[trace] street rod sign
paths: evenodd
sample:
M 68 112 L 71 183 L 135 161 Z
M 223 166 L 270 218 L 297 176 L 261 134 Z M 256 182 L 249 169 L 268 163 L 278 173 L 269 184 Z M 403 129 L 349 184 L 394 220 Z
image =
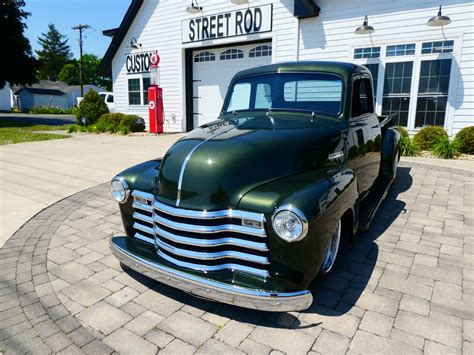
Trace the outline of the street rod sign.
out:
M 186 43 L 203 41 L 252 34 L 272 31 L 272 4 L 254 7 L 236 11 L 204 16 L 196 18 L 188 19 L 182 21 L 182 42 Z

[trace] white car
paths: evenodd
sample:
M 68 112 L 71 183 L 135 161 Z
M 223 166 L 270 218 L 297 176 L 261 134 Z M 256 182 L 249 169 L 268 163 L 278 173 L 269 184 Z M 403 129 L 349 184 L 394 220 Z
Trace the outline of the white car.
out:
M 114 102 L 114 94 L 111 92 L 99 92 L 99 94 L 104 100 L 109 109 L 110 112 L 114 112 L 115 111 Z

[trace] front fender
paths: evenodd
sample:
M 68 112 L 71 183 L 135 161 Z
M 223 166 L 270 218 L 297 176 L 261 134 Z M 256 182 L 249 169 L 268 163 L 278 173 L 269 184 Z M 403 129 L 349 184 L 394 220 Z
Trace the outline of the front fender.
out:
M 127 182 L 131 191 L 138 190 L 155 195 L 157 193 L 159 186 L 158 176 L 161 163 L 161 159 L 157 159 L 144 162 L 131 167 L 116 175 L 123 177 Z M 125 203 L 119 205 L 121 216 L 125 230 L 128 236 L 133 236 L 134 233 L 133 228 L 133 199 L 131 198 Z
M 239 209 L 244 210 L 265 213 L 267 221 L 266 226 L 268 238 L 267 242 L 270 252 L 272 277 L 290 289 L 298 290 L 306 288 L 318 273 L 337 222 L 348 209 L 352 209 L 358 196 L 356 180 L 353 170 L 340 166 L 302 173 L 258 187 L 245 195 L 239 202 Z M 308 235 L 300 241 L 289 243 L 278 237 L 271 226 L 271 219 L 275 209 L 285 205 L 293 205 L 302 211 L 308 219 L 309 225 Z

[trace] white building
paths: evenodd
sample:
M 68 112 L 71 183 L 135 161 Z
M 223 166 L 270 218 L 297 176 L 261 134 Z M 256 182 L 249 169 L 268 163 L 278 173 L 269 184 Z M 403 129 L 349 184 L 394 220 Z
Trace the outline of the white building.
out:
M 465 126 L 474 125 L 474 73 L 473 2 L 466 0 L 443 0 L 442 12 L 453 22 L 443 27 L 427 26 L 428 19 L 437 15 L 439 1 L 419 0 L 382 1 L 362 0 L 357 1 L 339 0 L 249 0 L 247 4 L 236 5 L 230 0 L 199 0 L 202 11 L 192 15 L 185 10 L 191 4 L 191 0 L 133 0 L 119 28 L 103 32 L 113 38 L 101 65 L 101 75 L 112 74 L 116 111 L 137 114 L 148 120 L 147 89 L 150 81 L 149 54 L 157 50 L 160 56 L 160 85 L 164 90 L 165 131 L 188 131 L 217 117 L 230 80 L 237 71 L 255 66 L 286 61 L 319 60 L 349 61 L 367 65 L 376 80 L 376 107 L 379 114 L 400 111 L 400 124 L 413 132 L 425 125 L 442 125 L 452 136 Z M 368 15 L 369 24 L 376 30 L 373 34 L 355 34 L 355 29 L 363 24 L 364 15 Z
M 0 111 L 10 111 L 13 104 L 13 100 L 12 91 L 9 84 L 8 83 L 3 87 L 5 88 L 0 89 Z

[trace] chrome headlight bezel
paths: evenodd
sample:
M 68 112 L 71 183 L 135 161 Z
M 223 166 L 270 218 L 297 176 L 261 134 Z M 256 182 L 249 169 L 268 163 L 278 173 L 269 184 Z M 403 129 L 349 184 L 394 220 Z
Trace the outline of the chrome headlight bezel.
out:
M 292 205 L 283 205 L 274 212 L 272 216 L 272 227 L 278 237 L 285 241 L 289 243 L 300 241 L 305 238 L 308 232 L 309 227 L 307 218 L 301 210 L 296 207 Z M 275 225 L 275 220 L 277 215 L 282 212 L 287 212 L 294 215 L 297 219 L 301 225 L 301 230 L 300 234 L 296 237 L 292 239 L 286 238 L 279 234 Z
M 129 200 L 130 196 L 130 189 L 128 184 L 126 180 L 121 176 L 117 176 L 112 179 L 110 187 L 111 189 L 111 193 L 114 199 L 120 204 L 124 204 Z M 123 189 L 123 195 L 124 195 L 123 199 L 119 199 L 116 194 L 115 194 L 113 189 L 114 183 L 118 183 Z

